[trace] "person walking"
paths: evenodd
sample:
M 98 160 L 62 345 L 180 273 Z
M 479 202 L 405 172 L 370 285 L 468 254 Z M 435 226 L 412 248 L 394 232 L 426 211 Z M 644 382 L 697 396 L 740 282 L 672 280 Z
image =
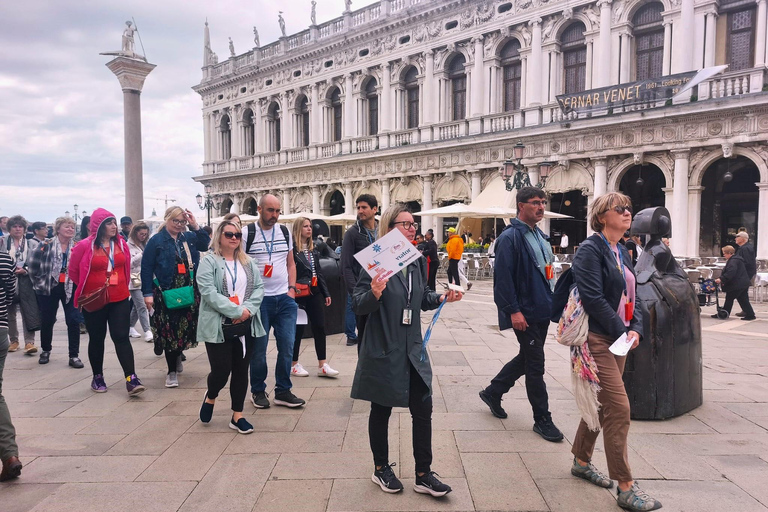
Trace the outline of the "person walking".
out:
M 260 198 L 258 209 L 259 216 L 257 222 L 243 229 L 246 246 L 246 253 L 257 261 L 264 285 L 265 295 L 260 307 L 261 320 L 265 333 L 257 338 L 254 354 L 250 364 L 251 402 L 258 409 L 268 408 L 270 404 L 266 390 L 266 380 L 268 373 L 266 357 L 270 327 L 274 329 L 278 355 L 275 368 L 276 387 L 274 393 L 274 404 L 292 408 L 303 406 L 306 402 L 292 393 L 291 370 L 298 307 L 295 299 L 296 285 L 296 267 L 292 252 L 293 242 L 289 230 L 278 222 L 281 207 L 279 199 L 271 194 L 266 194 Z
M 141 288 L 141 264 L 143 257 L 143 253 L 149 238 L 149 226 L 143 222 L 139 222 L 132 227 L 127 239 L 127 241 L 131 256 L 131 277 L 129 285 L 129 289 L 133 306 L 131 310 L 129 335 L 133 338 L 143 337 L 134 327 L 138 320 L 142 328 L 144 341 L 151 343 L 154 339 L 151 329 L 148 311 L 146 306 Z
M 84 216 L 81 221 L 80 228 L 76 242 L 87 238 L 90 234 L 90 222 L 91 216 Z
M 260 307 L 264 294 L 264 286 L 256 264 L 241 248 L 242 233 L 240 223 L 224 221 L 217 226 L 212 243 L 211 251 L 201 259 L 196 279 L 201 298 L 197 328 L 197 340 L 204 342 L 211 369 L 207 379 L 207 389 L 200 411 L 200 421 L 206 424 L 211 421 L 216 399 L 231 375 L 230 390 L 232 416 L 229 423 L 230 428 L 242 434 L 253 433 L 253 427 L 243 416 L 243 407 L 248 388 L 248 370 L 256 343 L 256 338 L 265 334 L 260 318 Z
M 16 215 L 8 219 L 7 224 L 9 235 L 0 240 L 0 251 L 10 254 L 15 266 L 14 273 L 17 280 L 16 295 L 9 306 L 8 317 L 10 345 L 8 351 L 13 352 L 19 349 L 20 334 L 17 321 L 17 314 L 21 316 L 21 333 L 25 343 L 24 354 L 31 355 L 37 353 L 38 349 L 35 345 L 35 331 L 40 330 L 40 314 L 31 280 L 28 274 L 28 262 L 30 256 L 39 243 L 35 240 L 26 238 L 27 222 L 22 216 Z
M 198 319 L 199 294 L 194 286 L 194 270 L 199 262 L 201 251 L 207 251 L 210 243 L 210 238 L 199 226 L 192 212 L 177 206 L 167 208 L 157 234 L 149 239 L 142 254 L 141 271 L 141 287 L 146 308 L 154 311 L 151 320 L 156 355 L 165 354 L 168 371 L 165 386 L 171 388 L 179 387 L 178 374 L 183 371 L 182 352 L 197 345 L 195 333 Z M 176 300 L 181 302 L 181 308 L 175 303 L 169 303 L 166 297 L 166 291 L 176 295 Z
M 46 223 L 41 221 L 36 221 L 31 224 L 31 229 L 33 233 L 33 240 L 39 244 L 46 240 L 48 237 L 48 227 Z
M 757 271 L 756 256 L 754 245 L 749 240 L 749 236 L 747 232 L 743 230 L 740 230 L 735 237 L 735 242 L 737 245 L 736 254 L 743 259 L 746 271 L 751 283 L 753 283 Z M 743 310 L 735 315 L 739 317 L 745 317 L 746 312 Z
M 54 224 L 55 237 L 44 241 L 31 253 L 28 269 L 36 295 L 41 317 L 41 327 L 40 340 L 42 350 L 39 357 L 39 364 L 48 364 L 52 350 L 53 330 L 57 318 L 59 303 L 63 306 L 67 328 L 69 358 L 69 366 L 79 369 L 85 367 L 79 357 L 80 338 L 79 319 L 74 303 L 74 284 L 68 273 L 68 265 L 71 252 L 74 246 L 74 238 L 77 225 L 71 217 L 58 217 Z
M 442 302 L 453 302 L 461 299 L 462 294 L 452 291 L 440 295 L 426 288 L 426 260 L 419 258 L 386 280 L 378 277 L 373 281 L 367 272 L 362 272 L 353 292 L 353 308 L 357 314 L 370 315 L 361 345 L 351 391 L 352 398 L 371 402 L 368 429 L 374 464 L 372 479 L 384 492 L 395 493 L 403 490 L 403 485 L 395 475 L 389 462 L 388 449 L 388 424 L 393 407 L 408 407 L 412 417 L 412 438 L 415 463 L 415 491 L 439 497 L 451 492 L 451 487 L 441 482 L 431 469 L 432 457 L 432 371 L 430 361 L 422 338 L 420 312 L 438 308 Z M 398 203 L 387 209 L 381 219 L 379 237 L 397 228 L 406 238 L 412 241 L 418 227 L 406 205 Z
M 434 239 L 434 233 L 430 228 L 425 235 L 425 245 L 426 247 L 423 253 L 427 260 L 428 266 L 428 271 L 427 286 L 431 291 L 436 291 L 436 275 L 440 264 L 438 254 L 438 246 Z
M 532 408 L 534 421 L 533 430 L 548 442 L 562 442 L 563 435 L 553 422 L 549 409 L 547 388 L 544 381 L 545 367 L 544 346 L 548 330 L 553 289 L 555 281 L 553 267 L 554 257 L 547 237 L 536 225 L 542 220 L 546 206 L 546 192 L 537 187 L 522 187 L 517 194 L 517 215 L 497 239 L 495 248 L 494 285 L 494 301 L 497 307 L 500 330 L 513 329 L 520 347 L 519 354 L 504 366 L 492 380 L 490 385 L 480 392 L 480 397 L 489 407 L 493 415 L 499 418 L 506 418 L 507 414 L 500 404 L 503 395 L 524 375 L 527 397 Z
M 312 236 L 312 225 L 310 219 L 300 217 L 294 221 L 292 237 L 294 242 L 293 256 L 295 261 L 296 271 L 296 287 L 307 287 L 309 295 L 295 298 L 299 308 L 304 310 L 311 325 L 318 365 L 317 375 L 323 377 L 336 377 L 340 373 L 328 364 L 326 356 L 326 341 L 324 308 L 330 306 L 332 301 L 326 282 L 320 267 L 320 254 L 313 245 Z M 299 362 L 301 342 L 304 330 L 304 323 L 296 326 L 291 375 L 298 377 L 305 377 L 310 374 Z
M 8 310 L 16 291 L 17 281 L 15 274 L 15 263 L 9 254 L 0 251 L 0 461 L 2 465 L 0 472 L 0 482 L 17 478 L 21 475 L 22 465 L 19 459 L 19 451 L 15 440 L 16 434 L 9 410 L 2 392 L 2 388 L 4 367 L 9 347 L 8 324 Z
M 126 242 L 129 240 L 130 233 L 133 226 L 133 222 L 130 216 L 125 216 L 120 219 L 120 234 Z
M 8 216 L 0 216 L 0 237 L 8 236 L 9 232 L 7 225 L 9 218 Z
M 351 296 L 362 272 L 362 267 L 353 255 L 372 244 L 377 239 L 378 225 L 375 216 L 378 212 L 378 202 L 375 196 L 368 194 L 362 194 L 356 198 L 357 220 L 345 233 L 342 241 L 341 268 L 342 274 L 348 295 Z M 367 316 L 356 314 L 357 330 L 357 343 L 362 340 L 366 324 Z M 347 337 L 347 347 L 355 344 L 353 340 Z
M 102 208 L 96 208 L 91 217 L 90 235 L 76 244 L 70 254 L 68 265 L 68 275 L 74 285 L 74 305 L 83 309 L 83 314 L 89 335 L 88 356 L 93 375 L 91 387 L 94 392 L 103 393 L 108 390 L 103 374 L 104 345 L 108 330 L 125 377 L 126 387 L 129 396 L 136 396 L 145 390 L 135 371 L 134 356 L 129 337 L 130 294 L 128 288 L 130 277 L 130 254 L 127 244 L 119 235 L 115 215 Z
M 716 283 L 721 285 L 722 290 L 726 293 L 725 301 L 723 307 L 730 315 L 734 300 L 738 301 L 744 313 L 742 320 L 748 321 L 756 319 L 755 313 L 749 301 L 749 288 L 751 284 L 751 279 L 748 274 L 746 263 L 741 255 L 731 245 L 727 245 L 721 249 L 726 260 L 726 264 L 719 279 L 716 279 Z M 711 318 L 718 318 L 718 314 L 713 314 Z
M 661 503 L 639 489 L 633 479 L 627 456 L 627 437 L 630 425 L 630 406 L 622 377 L 627 356 L 616 356 L 608 349 L 620 337 L 626 334 L 633 349 L 638 346 L 643 333 L 642 311 L 636 302 L 636 278 L 630 255 L 619 241 L 632 224 L 632 204 L 630 198 L 618 192 L 612 192 L 596 198 L 589 211 L 589 225 L 595 233 L 581 243 L 573 261 L 572 272 L 584 311 L 588 316 L 588 337 L 585 343 L 596 364 L 600 389 L 597 394 L 599 427 L 592 431 L 583 418 L 578 427 L 571 451 L 574 457 L 570 473 L 603 488 L 613 488 L 613 480 L 618 480 L 617 503 L 622 508 L 635 511 L 649 511 L 661 508 Z M 609 475 L 604 475 L 591 462 L 600 427 L 603 431 L 604 446 Z
M 449 227 L 447 231 L 448 233 L 448 240 L 446 244 L 446 250 L 449 259 L 447 272 L 448 282 L 461 286 L 461 282 L 459 274 L 459 264 L 463 254 L 464 248 L 464 243 L 461 236 L 457 235 L 455 227 Z

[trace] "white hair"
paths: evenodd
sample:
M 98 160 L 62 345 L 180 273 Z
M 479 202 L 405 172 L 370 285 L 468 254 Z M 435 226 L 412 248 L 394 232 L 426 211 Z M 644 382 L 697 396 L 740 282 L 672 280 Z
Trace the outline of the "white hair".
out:
M 741 231 L 737 233 L 736 238 L 742 238 L 748 241 L 749 240 L 749 236 L 747 232 L 743 231 Z

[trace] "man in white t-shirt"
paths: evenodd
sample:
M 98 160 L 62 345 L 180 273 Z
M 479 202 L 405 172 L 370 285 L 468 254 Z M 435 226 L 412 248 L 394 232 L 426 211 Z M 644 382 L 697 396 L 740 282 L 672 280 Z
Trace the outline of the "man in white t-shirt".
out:
M 254 407 L 261 409 L 271 407 L 266 390 L 266 378 L 268 373 L 266 356 L 270 326 L 274 329 L 278 354 L 275 370 L 276 384 L 274 398 L 274 404 L 290 407 L 300 407 L 306 403 L 291 392 L 292 384 L 290 378 L 298 306 L 295 300 L 296 269 L 293 254 L 293 241 L 288 229 L 277 222 L 281 211 L 281 203 L 275 195 L 267 194 L 260 199 L 258 207 L 259 218 L 257 222 L 243 229 L 243 238 L 246 253 L 257 262 L 264 285 L 265 294 L 260 309 L 261 321 L 267 334 L 256 339 L 256 347 L 250 364 L 251 400 Z

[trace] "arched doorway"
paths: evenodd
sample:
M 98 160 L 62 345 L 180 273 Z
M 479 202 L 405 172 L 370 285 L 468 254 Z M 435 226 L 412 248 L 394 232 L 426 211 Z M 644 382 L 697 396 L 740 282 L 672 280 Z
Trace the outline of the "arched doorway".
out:
M 571 216 L 573 218 L 561 219 L 552 219 L 550 222 L 550 235 L 552 245 L 559 247 L 563 235 L 568 235 L 569 247 L 568 252 L 573 252 L 570 248 L 579 244 L 587 237 L 587 227 L 586 223 L 587 215 L 587 198 L 581 190 L 571 190 L 563 193 L 552 193 L 549 197 L 549 206 L 548 210 L 554 212 Z
M 643 164 L 630 167 L 625 173 L 621 179 L 619 189 L 622 193 L 630 197 L 632 201 L 633 212 L 636 213 L 646 208 L 660 206 L 665 206 L 665 194 L 663 190 L 666 186 L 666 180 L 662 171 L 656 165 L 650 164 Z
M 734 245 L 735 234 L 743 227 L 749 233 L 751 242 L 756 246 L 758 207 L 758 190 L 756 183 L 760 181 L 760 174 L 756 165 L 746 157 L 739 156 L 728 159 L 722 158 L 712 163 L 705 172 L 701 183 L 704 188 L 701 199 L 700 255 L 705 256 L 720 256 L 720 249 L 725 245 Z
M 243 203 L 242 213 L 255 216 L 258 214 L 257 205 L 257 201 L 253 198 L 249 198 Z
M 231 199 L 227 198 L 221 202 L 219 210 L 219 215 L 225 215 L 230 212 L 233 202 Z
M 330 196 L 329 209 L 329 215 L 337 215 L 345 212 L 345 198 L 343 193 L 337 190 Z M 343 226 L 330 226 L 330 236 L 337 244 L 340 243 L 343 235 Z

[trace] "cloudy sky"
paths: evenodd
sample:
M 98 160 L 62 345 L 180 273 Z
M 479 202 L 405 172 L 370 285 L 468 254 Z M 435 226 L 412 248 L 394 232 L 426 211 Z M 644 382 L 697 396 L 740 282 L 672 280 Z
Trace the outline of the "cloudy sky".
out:
M 106 207 L 120 217 L 124 209 L 123 150 L 123 100 L 118 81 L 104 65 L 111 58 L 98 53 L 119 50 L 124 22 L 134 17 L 149 61 L 158 66 L 146 80 L 142 96 L 144 188 L 146 216 L 163 210 L 166 196 L 199 213 L 194 196 L 203 189 L 190 178 L 202 173 L 203 148 L 201 100 L 190 88 L 200 81 L 203 50 L 203 30 L 206 17 L 211 31 L 212 47 L 222 60 L 228 56 L 228 37 L 232 37 L 238 55 L 253 47 L 252 26 L 258 26 L 262 46 L 278 38 L 277 10 L 283 9 L 288 35 L 309 26 L 310 0 L 133 0 L 115 1 L 91 0 L 24 0 L 4 2 L 0 31 L 0 215 L 22 214 L 29 220 L 51 221 L 76 205 L 90 213 L 95 207 Z M 342 14 L 344 0 L 318 0 L 317 15 L 319 24 Z M 372 4 L 374 0 L 354 0 L 353 9 Z

